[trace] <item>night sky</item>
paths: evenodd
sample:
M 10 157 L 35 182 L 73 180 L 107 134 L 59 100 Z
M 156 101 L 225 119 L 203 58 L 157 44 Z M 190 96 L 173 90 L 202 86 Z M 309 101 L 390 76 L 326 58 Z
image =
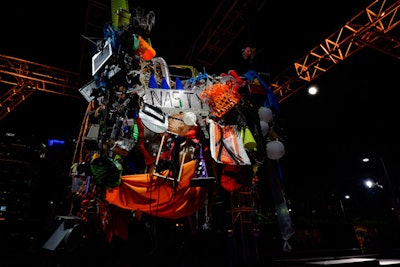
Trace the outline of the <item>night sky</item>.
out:
M 338 192 L 344 191 L 347 186 L 362 178 L 366 171 L 360 160 L 364 154 L 377 159 L 380 155 L 385 161 L 388 173 L 396 186 L 400 171 L 398 166 L 400 145 L 398 125 L 398 74 L 400 67 L 400 60 L 375 50 L 366 48 L 342 62 L 313 82 L 321 89 L 317 96 L 308 96 L 304 89 L 281 103 L 281 113 L 277 115 L 277 121 L 286 133 L 286 154 L 282 161 L 284 182 L 288 198 L 307 195 L 338 187 Z M 256 71 L 269 74 L 272 79 L 288 67 L 368 5 L 370 1 L 336 1 L 328 7 L 315 0 L 301 1 L 269 1 L 258 18 L 250 16 L 243 21 L 248 25 L 245 32 L 230 48 L 215 68 L 216 73 L 243 68 L 240 50 L 249 44 L 257 48 L 258 53 L 254 60 Z M 1 10 L 2 40 L 0 47 L 1 54 L 15 57 L 76 72 L 79 66 L 83 27 L 85 14 L 84 1 L 78 5 L 70 1 L 62 1 L 54 8 L 45 4 L 26 1 L 7 1 Z M 87 104 L 86 100 L 68 98 L 41 92 L 37 92 L 0 122 L 0 130 L 19 130 L 26 134 L 34 134 L 46 138 L 72 138 L 77 137 Z M 156 22 L 152 35 L 152 43 L 159 56 L 164 58 L 168 64 L 181 64 L 186 52 L 213 12 L 216 2 L 204 1 L 195 8 L 167 1 L 135 1 L 135 6 L 143 6 L 156 12 Z M 372 174 L 383 180 L 382 168 L 378 166 Z M 9 88 L 0 83 L 0 91 L 4 92 Z M 167 5 L 174 7 L 167 10 Z

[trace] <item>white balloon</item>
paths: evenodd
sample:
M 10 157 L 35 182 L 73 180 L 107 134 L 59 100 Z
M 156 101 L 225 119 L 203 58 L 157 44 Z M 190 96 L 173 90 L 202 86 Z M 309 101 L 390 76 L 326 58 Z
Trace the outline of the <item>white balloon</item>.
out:
M 276 141 L 271 141 L 266 144 L 267 157 L 270 159 L 275 160 L 277 160 L 283 157 L 285 153 L 285 148 L 282 142 L 278 140 L 274 140 Z
M 264 121 L 268 123 L 272 121 L 273 117 L 273 113 L 271 109 L 267 107 L 263 106 L 261 106 L 258 111 L 258 114 L 261 121 Z
M 260 125 L 261 131 L 264 137 L 266 136 L 269 130 L 269 124 L 267 122 L 260 120 Z

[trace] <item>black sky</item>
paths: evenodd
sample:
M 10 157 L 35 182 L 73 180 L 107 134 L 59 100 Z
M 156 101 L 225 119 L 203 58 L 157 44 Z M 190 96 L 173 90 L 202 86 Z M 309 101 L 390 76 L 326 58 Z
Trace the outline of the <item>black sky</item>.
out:
M 371 49 L 365 49 L 339 64 L 315 81 L 321 90 L 315 98 L 308 96 L 304 89 L 282 103 L 279 122 L 287 134 L 286 155 L 282 161 L 284 177 L 288 194 L 301 190 L 310 193 L 330 185 L 335 181 L 344 181 L 358 179 L 362 172 L 359 162 L 360 155 L 384 156 L 388 171 L 394 181 L 400 172 L 397 166 L 399 161 L 398 98 L 397 93 L 400 64 L 399 60 Z M 267 73 L 274 77 L 343 25 L 370 3 L 370 1 L 335 1 L 328 6 L 316 0 L 290 1 L 268 0 L 260 17 L 247 16 L 244 21 L 247 25 L 246 31 L 220 60 L 220 72 L 241 67 L 241 49 L 249 44 L 255 45 L 259 53 L 255 59 L 256 71 Z M 21 1 L 7 1 L 1 10 L 2 40 L 0 44 L 0 54 L 11 56 L 72 71 L 78 71 L 80 56 L 86 2 L 60 1 L 55 7 L 43 2 Z M 156 24 L 152 33 L 152 43 L 159 56 L 164 58 L 168 64 L 181 64 L 183 57 L 195 38 L 212 14 L 216 5 L 215 1 L 204 1 L 194 8 L 177 1 L 134 1 L 133 6 L 143 6 L 156 12 Z M 48 137 L 64 138 L 77 135 L 87 104 L 84 99 L 78 100 L 38 92 L 0 122 L 0 129 L 14 128 Z M 7 88 L 1 85 L 0 89 L 3 93 Z

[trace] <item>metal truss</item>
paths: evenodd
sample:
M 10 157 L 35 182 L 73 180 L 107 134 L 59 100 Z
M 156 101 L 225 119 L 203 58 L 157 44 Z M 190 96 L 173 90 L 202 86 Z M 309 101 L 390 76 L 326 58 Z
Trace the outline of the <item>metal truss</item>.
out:
M 0 120 L 2 119 L 36 91 L 42 91 L 72 97 L 82 97 L 79 92 L 79 75 L 75 73 L 68 71 L 44 65 L 16 58 L 8 56 L 0 55 L 0 83 L 13 86 L 0 96 Z
M 400 15 L 399 11 L 400 5 L 400 1 L 376 0 L 354 17 L 338 30 L 326 38 L 318 45 L 309 51 L 310 52 L 298 60 L 290 67 L 275 78 L 271 80 L 270 87 L 277 96 L 280 102 L 285 100 L 315 79 L 363 48 L 368 46 L 398 58 L 400 43 L 398 38 L 386 34 L 399 25 L 400 21 Z

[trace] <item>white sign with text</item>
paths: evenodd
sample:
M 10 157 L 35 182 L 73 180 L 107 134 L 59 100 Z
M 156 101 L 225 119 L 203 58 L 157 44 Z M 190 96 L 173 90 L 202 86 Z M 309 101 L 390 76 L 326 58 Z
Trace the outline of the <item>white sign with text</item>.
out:
M 209 111 L 209 106 L 201 101 L 200 96 L 201 91 L 194 90 L 192 91 L 184 90 L 162 89 L 156 89 L 148 88 L 143 98 L 144 102 L 161 108 L 165 112 L 171 114 L 176 113 L 180 111 L 191 111 L 200 114 L 204 115 L 208 115 Z

